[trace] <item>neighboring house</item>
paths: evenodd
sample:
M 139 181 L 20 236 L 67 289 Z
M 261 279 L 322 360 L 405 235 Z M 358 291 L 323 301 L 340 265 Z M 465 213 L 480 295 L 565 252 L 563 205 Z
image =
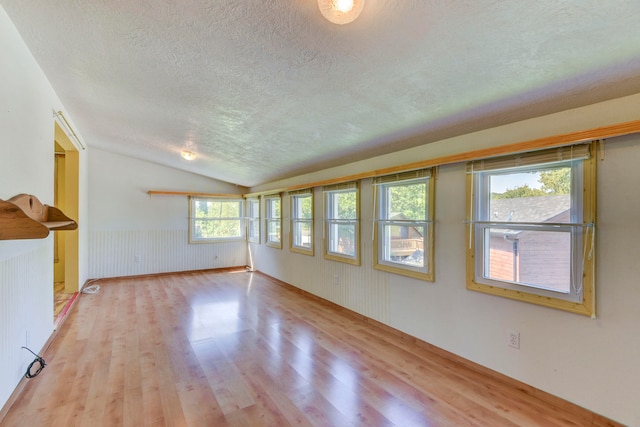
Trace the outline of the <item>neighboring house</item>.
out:
M 489 274 L 493 279 L 540 285 L 556 290 L 569 291 L 571 270 L 570 259 L 570 234 L 565 232 L 550 232 L 501 229 L 491 228 Z M 495 199 L 491 201 L 490 215 L 492 221 L 548 223 L 559 223 L 570 222 L 570 195 L 555 195 L 506 199 Z
M 401 261 L 405 260 L 409 257 L 418 258 L 422 259 L 424 247 L 424 239 L 423 235 L 416 227 L 410 226 L 396 226 L 392 228 L 390 237 L 391 239 L 390 245 L 391 251 L 391 259 L 395 261 Z M 390 220 L 402 221 L 410 219 L 401 213 L 392 213 Z

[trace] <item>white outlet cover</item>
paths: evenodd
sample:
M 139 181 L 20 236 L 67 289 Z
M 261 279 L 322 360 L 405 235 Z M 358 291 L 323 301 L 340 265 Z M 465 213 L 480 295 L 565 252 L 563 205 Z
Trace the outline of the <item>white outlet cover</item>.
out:
M 520 333 L 516 331 L 509 331 L 507 337 L 507 342 L 508 346 L 514 348 L 519 349 L 520 347 Z

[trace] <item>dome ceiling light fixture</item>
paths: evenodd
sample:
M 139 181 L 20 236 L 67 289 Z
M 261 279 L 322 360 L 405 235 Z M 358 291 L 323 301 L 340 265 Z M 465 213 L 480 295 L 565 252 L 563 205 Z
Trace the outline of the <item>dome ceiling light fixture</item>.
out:
M 355 20 L 360 14 L 364 6 L 364 0 L 318 0 L 318 5 L 321 13 L 327 20 L 335 24 L 341 25 L 349 23 Z
M 182 158 L 183 158 L 186 160 L 191 161 L 195 159 L 196 157 L 195 153 L 192 152 L 187 150 L 183 150 L 181 153 Z

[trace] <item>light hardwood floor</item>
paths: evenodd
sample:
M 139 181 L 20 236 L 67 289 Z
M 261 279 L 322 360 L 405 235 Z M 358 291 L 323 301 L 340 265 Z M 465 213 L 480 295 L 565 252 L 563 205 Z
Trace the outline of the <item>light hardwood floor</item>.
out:
M 285 426 L 289 425 L 356 426 L 566 426 L 615 425 L 602 417 L 540 400 L 527 390 L 461 364 L 424 345 L 419 345 L 335 306 L 307 296 L 256 272 L 198 272 L 135 278 L 99 280 L 100 294 L 81 295 L 44 356 L 48 364 L 39 377 L 29 380 L 0 425 L 4 426 Z

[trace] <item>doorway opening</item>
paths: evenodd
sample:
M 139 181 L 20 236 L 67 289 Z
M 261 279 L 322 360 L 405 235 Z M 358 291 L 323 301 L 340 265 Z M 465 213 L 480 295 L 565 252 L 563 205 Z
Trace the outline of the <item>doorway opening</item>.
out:
M 69 231 L 54 231 L 54 320 L 55 324 L 62 318 L 77 295 L 79 288 L 79 241 L 78 229 Z M 63 130 L 56 121 L 55 126 L 54 149 L 55 154 L 54 161 L 54 206 L 62 210 L 69 217 L 78 222 L 79 202 L 79 154 L 77 149 Z

